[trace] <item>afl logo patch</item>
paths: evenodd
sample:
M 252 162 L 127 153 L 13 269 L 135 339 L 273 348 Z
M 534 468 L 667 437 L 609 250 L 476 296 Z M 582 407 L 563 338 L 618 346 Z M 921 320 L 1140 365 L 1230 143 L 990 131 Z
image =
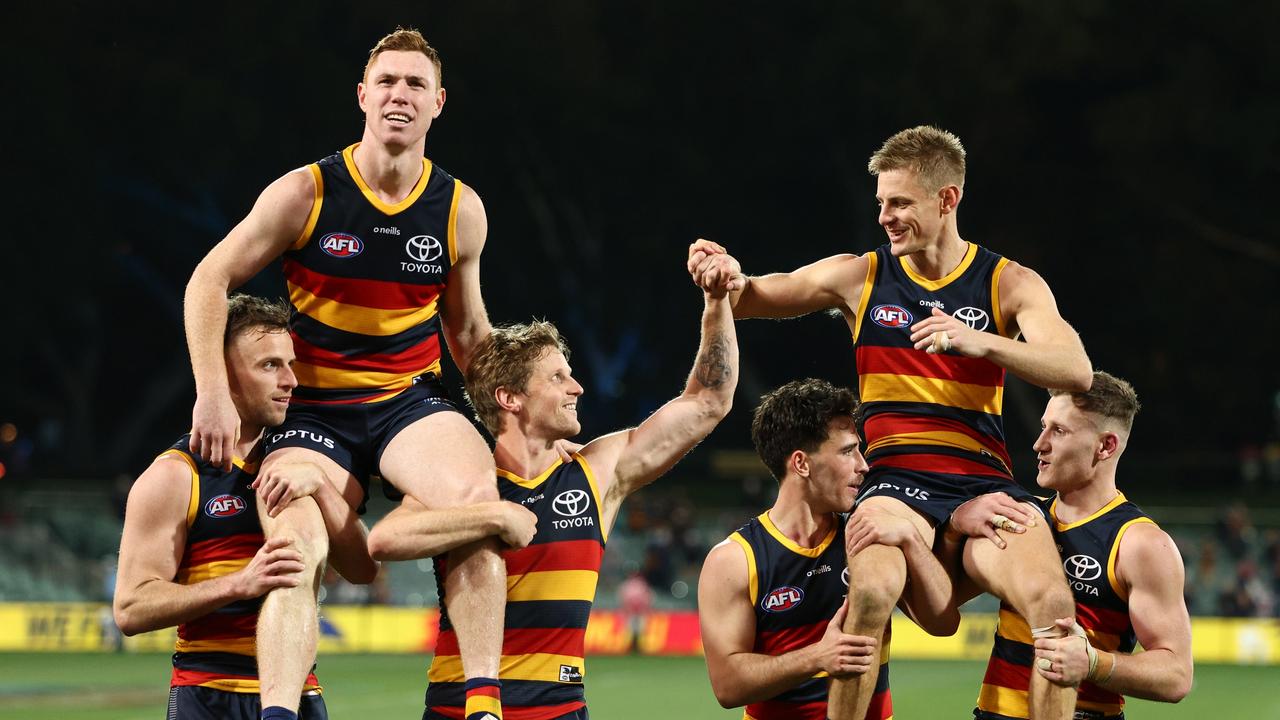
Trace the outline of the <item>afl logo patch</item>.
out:
M 345 233 L 330 233 L 322 238 L 320 242 L 321 249 L 328 255 L 339 258 L 349 258 L 359 255 L 364 249 L 364 242 L 356 236 Z
M 871 311 L 871 319 L 880 326 L 888 328 L 900 328 L 908 326 L 912 323 L 913 317 L 909 311 L 898 305 L 884 304 L 874 307 Z
M 239 514 L 247 508 L 246 502 L 239 496 L 227 494 L 222 494 L 209 500 L 205 507 L 205 514 L 214 518 L 222 518 L 231 517 Z
M 769 592 L 761 602 L 761 607 L 765 612 L 776 613 L 784 612 L 796 607 L 803 601 L 804 593 L 800 588 L 792 586 L 782 586 Z

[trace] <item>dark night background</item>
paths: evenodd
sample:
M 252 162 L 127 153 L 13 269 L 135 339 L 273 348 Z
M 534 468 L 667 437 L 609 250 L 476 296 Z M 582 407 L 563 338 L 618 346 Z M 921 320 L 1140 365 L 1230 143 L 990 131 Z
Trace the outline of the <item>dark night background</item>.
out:
M 586 438 L 637 421 L 680 390 L 696 347 L 700 299 L 683 270 L 686 245 L 699 235 L 727 244 L 750 273 L 787 270 L 837 252 L 866 252 L 883 242 L 865 159 L 889 134 L 914 124 L 933 123 L 959 134 L 970 155 L 960 234 L 1040 271 L 1098 367 L 1132 379 L 1144 404 L 1121 484 L 1152 488 L 1266 490 L 1240 480 L 1256 456 L 1278 465 L 1280 244 L 1274 222 L 1280 174 L 1279 4 L 1190 2 L 906 2 L 895 3 L 710 3 L 587 2 L 241 3 L 184 11 L 173 5 L 50 3 L 9 10 L 10 116 L 21 128 L 9 147 L 8 215 L 0 272 L 5 318 L 0 364 L 0 422 L 13 422 L 19 435 L 2 446 L 10 480 L 134 474 L 189 425 L 193 390 L 181 327 L 181 292 L 196 262 L 241 218 L 271 179 L 357 141 L 363 125 L 354 92 L 370 45 L 398 24 L 418 26 L 443 55 L 447 105 L 426 141 L 428 156 L 479 191 L 491 223 L 481 274 L 489 313 L 495 323 L 547 316 L 567 333 L 587 394 L 582 409 Z M 749 413 L 760 393 L 794 377 L 814 375 L 853 385 L 852 353 L 842 320 L 817 315 L 799 321 L 739 323 L 744 373 L 733 415 L 707 442 L 716 448 L 747 448 Z M 1005 422 L 1025 482 L 1043 394 L 1011 379 Z M 283 294 L 278 268 L 250 283 L 251 293 Z

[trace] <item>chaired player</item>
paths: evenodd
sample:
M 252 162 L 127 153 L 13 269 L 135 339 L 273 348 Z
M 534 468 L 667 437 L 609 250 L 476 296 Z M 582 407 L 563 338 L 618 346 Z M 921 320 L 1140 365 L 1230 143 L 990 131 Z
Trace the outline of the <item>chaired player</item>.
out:
M 237 429 L 220 350 L 225 295 L 281 256 L 293 310 L 290 326 L 297 352 L 298 386 L 284 424 L 268 437 L 264 473 L 281 463 L 306 462 L 316 464 L 351 506 L 363 508 L 370 473 L 378 473 L 398 490 L 435 509 L 495 500 L 492 457 L 478 432 L 446 397 L 440 381 L 442 336 L 457 366 L 465 371 L 475 347 L 490 329 L 479 288 L 479 261 L 488 225 L 478 194 L 424 157 L 426 134 L 446 102 L 439 55 L 416 30 L 397 29 L 374 45 L 355 95 L 366 119 L 361 141 L 314 164 L 284 175 L 265 189 L 252 210 L 198 265 L 186 290 L 186 329 L 197 389 L 190 450 L 214 465 L 229 469 Z M 505 577 L 495 541 L 487 538 L 450 553 L 451 584 L 469 590 L 450 596 L 450 615 L 458 629 L 466 673 L 485 707 L 496 691 Z M 262 608 L 258 644 L 265 718 L 290 718 L 316 647 L 316 596 L 299 588 L 269 594 Z M 326 560 L 317 539 L 325 533 L 316 505 L 286 484 L 262 520 L 269 538 L 290 538 L 310 573 Z
M 184 436 L 153 462 L 131 487 L 127 504 L 113 607 L 116 622 L 126 636 L 178 625 L 169 703 L 169 717 L 178 720 L 257 720 L 261 711 L 255 651 L 255 628 L 264 593 L 284 588 L 310 588 L 319 578 L 306 573 L 301 553 L 284 537 L 265 540 L 254 505 L 255 474 L 263 431 L 282 422 L 296 381 L 291 366 L 294 356 L 288 329 L 288 306 L 238 294 L 228 301 L 225 350 L 228 387 L 241 424 L 228 471 L 189 453 L 190 436 Z M 358 582 L 377 570 L 366 551 L 363 525 L 313 464 L 278 464 L 274 470 L 302 492 L 313 492 L 328 522 L 350 534 L 334 536 L 332 562 L 343 575 Z M 328 716 L 314 672 L 308 669 L 300 696 L 301 718 L 322 720 Z
M 965 177 L 965 151 L 954 134 L 923 125 L 897 133 L 872 155 L 868 170 L 877 177 L 878 218 L 890 241 L 872 253 L 836 255 L 788 272 L 748 278 L 722 246 L 701 239 L 689 246 L 689 270 L 698 285 L 730 288 L 736 317 L 785 318 L 833 308 L 842 312 L 854 339 L 870 470 L 860 492 L 855 516 L 877 510 L 908 519 L 931 545 L 935 529 L 959 504 L 985 493 L 1004 491 L 1020 502 L 1034 499 L 1013 481 L 1001 420 L 1004 375 L 1007 370 L 1043 388 L 1088 389 L 1092 370 L 1078 335 L 1061 317 L 1046 282 L 1035 272 L 960 237 L 956 219 Z M 1009 538 L 1009 548 L 1000 552 L 990 543 L 967 543 L 964 570 L 983 588 L 1011 604 L 1032 622 L 1038 638 L 1062 635 L 1053 620 L 1070 614 L 1073 602 L 1044 523 Z M 851 574 L 860 579 L 852 589 L 845 631 L 855 635 L 873 634 L 884 626 L 909 577 L 902 549 L 874 544 L 848 559 Z M 831 717 L 845 720 L 864 717 L 875 693 L 878 666 L 873 664 L 866 674 L 832 681 Z M 1035 718 L 1070 718 L 1075 693 L 1033 676 L 1030 692 Z
M 458 543 L 496 532 L 516 547 L 503 553 L 507 568 L 506 618 L 500 675 L 507 720 L 586 719 L 584 640 L 607 536 L 626 498 L 668 471 L 718 424 L 729 411 L 738 375 L 737 337 L 726 297 L 705 293 L 700 346 L 683 392 L 634 428 L 604 435 L 587 443 L 568 463 L 559 458 L 556 444 L 581 432 L 576 409 L 583 392 L 568 363 L 568 349 L 553 324 L 542 322 L 498 328 L 478 346 L 466 374 L 467 390 L 479 418 L 496 438 L 497 485 L 504 504 L 445 511 L 429 511 L 411 497 L 385 518 L 371 532 L 370 546 L 375 558 L 397 560 L 434 556 Z M 429 672 L 424 720 L 463 718 L 463 674 L 458 655 L 458 638 L 450 607 L 442 613 L 439 640 Z M 451 577 L 438 572 L 445 601 L 461 591 Z M 450 565 L 451 559 L 437 559 L 438 571 Z

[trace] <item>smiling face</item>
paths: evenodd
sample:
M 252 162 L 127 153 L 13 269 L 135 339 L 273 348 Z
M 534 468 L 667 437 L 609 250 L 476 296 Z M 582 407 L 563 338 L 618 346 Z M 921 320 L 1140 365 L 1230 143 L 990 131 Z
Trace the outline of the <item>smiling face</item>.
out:
M 815 452 L 805 454 L 804 460 L 807 464 L 811 504 L 816 512 L 846 512 L 852 509 L 860 486 L 869 467 L 860 451 L 860 442 L 852 418 L 838 417 L 829 421 L 827 437 Z
M 568 361 L 559 349 L 549 347 L 535 362 L 524 392 L 516 393 L 521 399 L 520 408 L 517 413 L 527 431 L 549 441 L 570 438 L 582 431 L 577 415 L 577 401 L 584 391 L 583 387 L 574 379 Z
M 366 117 L 366 133 L 390 148 L 406 148 L 425 141 L 426 134 L 433 120 L 441 114 L 446 95 L 439 83 L 439 75 L 433 62 L 423 53 L 415 51 L 386 50 L 378 54 L 368 67 L 365 80 L 358 87 L 358 102 Z
M 923 187 L 916 172 L 905 169 L 882 171 L 878 176 L 876 201 L 879 206 L 878 223 L 884 228 L 890 242 L 890 249 L 895 258 L 921 251 L 941 235 L 944 226 L 943 191 L 931 193 Z
M 1068 393 L 1051 397 L 1042 419 L 1042 431 L 1033 446 L 1037 454 L 1037 483 L 1042 487 L 1063 493 L 1090 484 L 1107 444 L 1107 436 L 1116 434 L 1100 428 L 1096 419 L 1076 406 Z
M 227 344 L 225 352 L 231 396 L 243 423 L 260 428 L 275 427 L 283 422 L 293 390 L 298 384 L 292 368 L 295 357 L 291 338 L 287 331 L 250 327 L 236 334 Z

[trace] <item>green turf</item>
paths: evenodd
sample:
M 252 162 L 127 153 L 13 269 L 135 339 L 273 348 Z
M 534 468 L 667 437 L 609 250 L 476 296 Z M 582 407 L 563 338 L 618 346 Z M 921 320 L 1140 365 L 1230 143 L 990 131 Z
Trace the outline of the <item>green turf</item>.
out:
M 36 720 L 158 720 L 164 716 L 169 662 L 167 654 L 0 654 L 0 719 Z M 741 711 L 722 710 L 712 697 L 701 658 L 620 658 L 604 657 L 589 660 L 588 695 L 592 716 L 601 720 L 683 718 L 716 720 L 741 717 Z M 318 673 L 326 689 L 327 704 L 333 719 L 420 718 L 426 658 L 401 655 L 322 655 Z M 1280 718 L 1280 692 L 1276 691 L 1280 671 L 1276 667 L 1200 665 L 1192 694 L 1178 706 L 1131 700 L 1126 714 L 1133 719 Z M 898 661 L 891 666 L 896 719 L 968 718 L 983 670 L 983 663 Z

